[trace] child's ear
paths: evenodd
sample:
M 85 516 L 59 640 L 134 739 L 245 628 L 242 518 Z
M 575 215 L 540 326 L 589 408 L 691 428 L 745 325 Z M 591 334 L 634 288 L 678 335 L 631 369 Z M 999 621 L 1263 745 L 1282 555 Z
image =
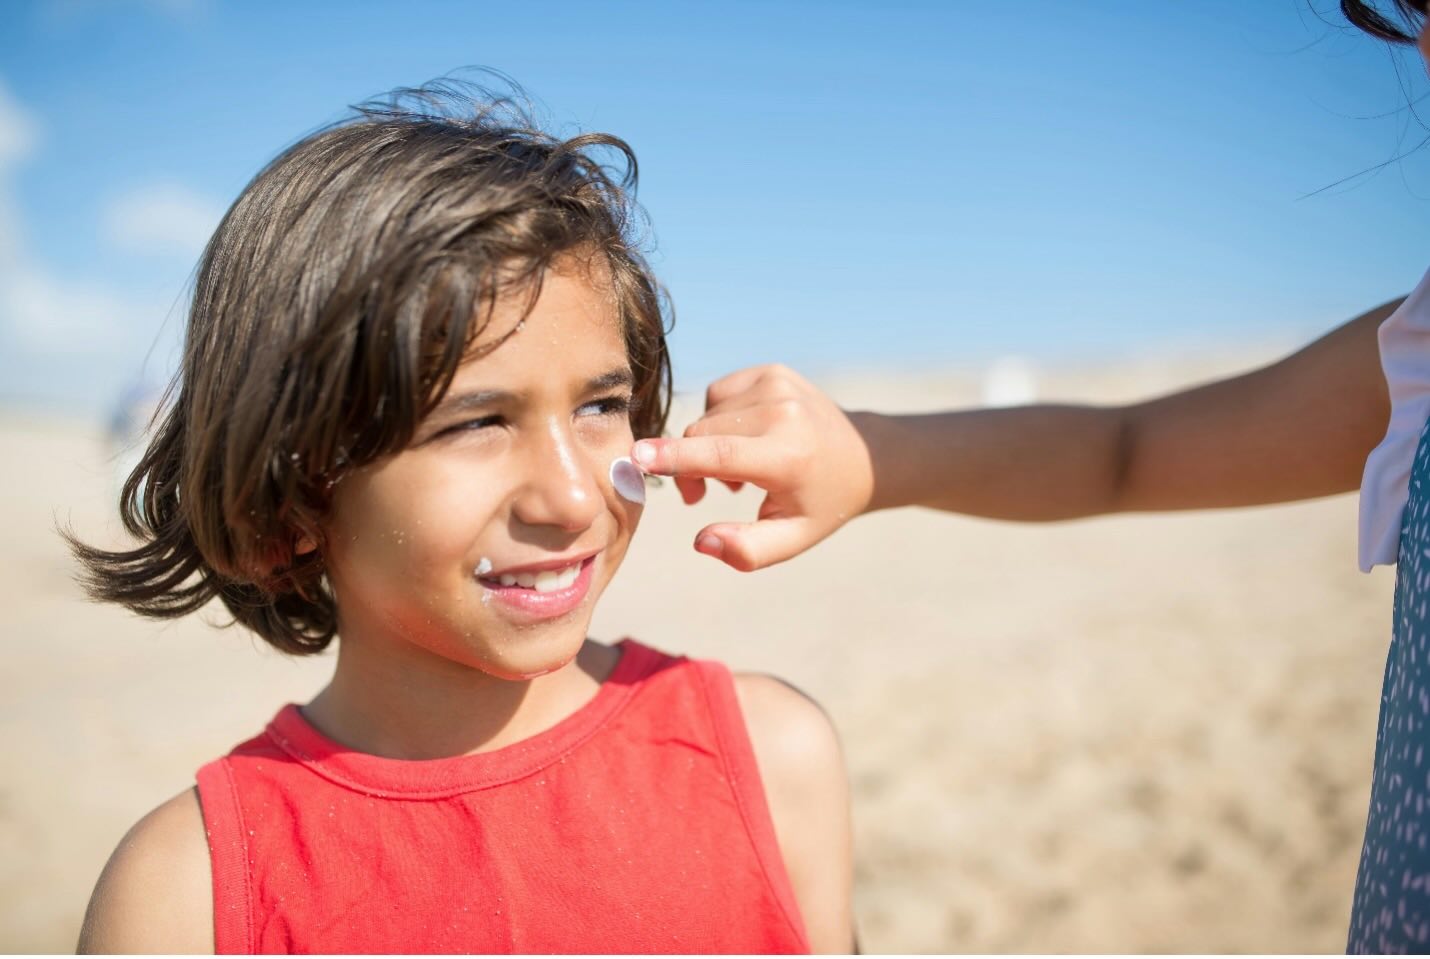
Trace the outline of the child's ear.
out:
M 316 551 L 317 547 L 316 543 L 308 535 L 300 535 L 294 547 L 294 553 L 299 556 L 306 555 Z

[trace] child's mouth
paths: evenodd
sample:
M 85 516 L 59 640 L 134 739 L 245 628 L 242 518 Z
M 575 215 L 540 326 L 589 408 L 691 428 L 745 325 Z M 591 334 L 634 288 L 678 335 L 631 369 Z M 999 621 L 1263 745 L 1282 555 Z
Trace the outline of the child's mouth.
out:
M 548 618 L 562 615 L 580 605 L 589 590 L 595 556 L 593 555 L 556 568 L 515 570 L 476 576 L 477 580 L 494 599 L 514 609 L 537 618 Z
M 518 574 L 504 573 L 483 582 L 492 588 L 516 586 L 525 589 L 533 589 L 539 593 L 549 593 L 570 587 L 576 581 L 583 564 L 578 562 L 558 570 L 544 570 L 536 573 L 528 572 Z

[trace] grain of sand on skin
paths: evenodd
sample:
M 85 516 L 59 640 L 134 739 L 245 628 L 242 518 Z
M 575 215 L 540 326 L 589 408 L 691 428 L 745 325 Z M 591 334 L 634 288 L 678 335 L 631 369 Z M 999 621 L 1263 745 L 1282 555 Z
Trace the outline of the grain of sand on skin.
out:
M 755 496 L 717 491 L 692 511 L 668 488 L 652 490 L 632 552 L 596 617 L 596 636 L 636 635 L 651 643 L 783 675 L 821 700 L 842 732 L 851 774 L 857 833 L 857 910 L 866 951 L 1341 951 L 1366 805 L 1376 709 L 1389 626 L 1392 574 L 1354 572 L 1354 497 L 1250 511 L 1020 527 L 909 511 L 866 518 L 796 562 L 748 577 L 720 568 L 688 547 L 703 523 L 755 510 Z M 0 760 L 9 773 L 0 789 L 0 950 L 71 950 L 93 878 L 124 829 L 152 805 L 187 786 L 197 765 L 253 732 L 280 703 L 309 697 L 324 681 L 330 660 L 286 660 L 239 632 L 187 621 L 159 626 L 80 600 L 69 561 L 51 527 L 57 514 L 85 532 L 115 535 L 106 515 L 112 482 L 99 431 L 67 420 L 12 414 L 0 418 L 0 440 L 25 470 L 7 470 L 0 561 L 0 634 L 7 665 L 0 673 Z M 828 384 L 844 402 L 907 409 L 966 404 L 977 397 L 971 377 L 855 377 Z M 1044 386 L 1055 397 L 1115 400 L 1246 367 L 1233 362 L 1084 372 Z M 690 399 L 671 422 L 684 427 Z

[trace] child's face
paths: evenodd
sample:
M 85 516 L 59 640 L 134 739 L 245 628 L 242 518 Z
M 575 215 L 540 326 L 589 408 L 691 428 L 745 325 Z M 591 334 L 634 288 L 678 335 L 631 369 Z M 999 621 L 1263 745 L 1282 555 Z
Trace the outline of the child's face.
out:
M 628 412 L 632 381 L 617 307 L 598 274 L 569 259 L 547 274 L 539 300 L 516 332 L 490 352 L 464 362 L 435 412 L 420 426 L 409 449 L 345 477 L 337 486 L 324 528 L 326 566 L 338 605 L 342 642 L 406 655 L 435 655 L 508 680 L 536 676 L 571 662 L 584 640 L 595 602 L 621 563 L 642 508 L 620 497 L 611 487 L 610 463 L 627 454 L 633 441 Z M 514 297 L 498 307 L 476 345 L 490 344 L 517 326 L 526 302 Z

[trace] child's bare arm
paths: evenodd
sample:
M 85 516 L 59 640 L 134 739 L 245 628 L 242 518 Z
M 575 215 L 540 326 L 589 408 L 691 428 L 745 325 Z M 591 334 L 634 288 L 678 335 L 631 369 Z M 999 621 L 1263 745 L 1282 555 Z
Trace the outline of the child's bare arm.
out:
M 214 953 L 212 881 L 205 829 L 196 789 L 190 789 L 160 806 L 140 820 L 121 841 L 100 875 L 87 910 L 76 951 L 81 954 L 187 953 L 208 954 Z
M 847 778 L 838 738 L 827 716 L 816 703 L 794 688 L 771 676 L 744 674 L 735 676 L 736 690 L 752 742 L 779 843 L 814 953 L 851 953 L 856 947 L 852 911 L 852 843 Z
M 1376 330 L 1402 301 L 1398 299 L 1372 309 L 1279 362 L 1247 374 L 1131 407 L 1128 413 L 1132 444 L 1116 510 L 1155 510 L 1237 506 L 1289 501 L 1351 491 L 1359 486 L 1367 456 L 1385 434 L 1390 412 L 1388 389 L 1380 363 Z
M 920 505 L 999 519 L 1054 520 L 1125 511 L 1230 507 L 1297 500 L 1355 489 L 1367 455 L 1384 433 L 1389 414 L 1388 394 L 1379 363 L 1375 331 L 1396 303 L 1373 309 L 1279 362 L 1245 374 L 1126 407 L 1045 406 L 894 417 L 855 415 L 877 464 L 873 507 Z
M 740 569 L 756 569 L 789 558 L 816 543 L 854 515 L 881 508 L 917 505 L 1000 519 L 1042 521 L 1132 510 L 1165 510 L 1261 504 L 1307 498 L 1355 489 L 1366 457 L 1384 432 L 1390 409 L 1379 361 L 1375 330 L 1400 301 L 1372 309 L 1281 361 L 1247 374 L 1127 407 L 1045 406 L 900 416 L 844 412 L 794 372 L 774 366 L 742 371 L 713 385 L 707 412 L 681 439 L 641 443 L 655 455 L 641 462 L 649 471 L 675 475 L 690 500 L 701 477 L 756 483 L 769 493 L 755 524 L 716 523 L 701 532 L 716 536 L 720 549 L 703 549 Z

